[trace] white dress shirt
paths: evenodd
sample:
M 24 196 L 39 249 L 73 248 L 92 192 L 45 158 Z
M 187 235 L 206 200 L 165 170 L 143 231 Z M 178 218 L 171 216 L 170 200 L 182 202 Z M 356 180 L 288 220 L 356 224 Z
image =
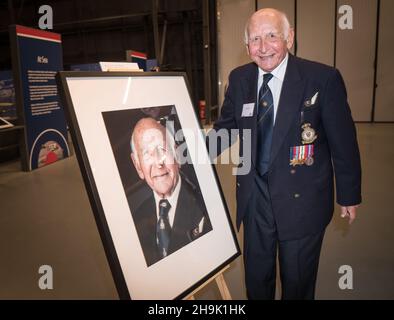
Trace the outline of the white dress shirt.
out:
M 176 209 L 180 190 L 181 186 L 181 178 L 179 175 L 178 180 L 178 182 L 173 192 L 170 197 L 166 198 L 163 198 L 154 192 L 153 191 L 156 204 L 156 208 L 157 220 L 158 222 L 159 216 L 159 204 L 160 200 L 165 199 L 169 202 L 171 207 L 168 213 L 169 221 L 171 227 L 173 226 L 175 214 Z
M 273 75 L 272 79 L 267 83 L 271 91 L 273 96 L 274 108 L 274 124 L 276 117 L 277 111 L 279 104 L 280 96 L 288 61 L 288 52 L 285 57 L 281 63 L 270 73 Z M 259 90 L 263 82 L 263 75 L 270 72 L 266 72 L 259 68 L 258 82 L 257 91 L 257 102 L 258 98 Z

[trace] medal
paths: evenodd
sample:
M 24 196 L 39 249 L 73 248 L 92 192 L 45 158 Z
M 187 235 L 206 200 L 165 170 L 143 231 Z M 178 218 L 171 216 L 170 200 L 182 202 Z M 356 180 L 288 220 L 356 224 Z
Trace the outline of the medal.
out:
M 291 165 L 294 167 L 297 165 L 301 165 L 305 163 L 305 160 L 303 159 L 291 159 L 290 164 Z
M 302 144 L 309 144 L 313 142 L 317 137 L 317 136 L 314 129 L 312 128 L 310 123 L 304 123 L 306 124 L 302 125 L 303 132 L 301 134 L 302 140 Z
M 314 160 L 312 156 L 310 156 L 305 159 L 305 163 L 307 166 L 311 166 L 313 164 Z
M 196 237 L 199 235 L 199 227 L 197 227 L 193 229 L 192 232 L 193 236 Z

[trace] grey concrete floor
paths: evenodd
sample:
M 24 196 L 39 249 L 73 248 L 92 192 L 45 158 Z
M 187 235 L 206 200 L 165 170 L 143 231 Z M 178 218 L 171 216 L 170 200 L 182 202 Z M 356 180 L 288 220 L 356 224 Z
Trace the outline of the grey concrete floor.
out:
M 117 299 L 118 297 L 84 186 L 76 157 L 72 157 L 29 173 L 21 172 L 19 161 L 0 163 L 0 299 Z M 357 124 L 363 167 L 363 203 L 359 209 L 357 219 L 350 228 L 337 212 L 327 230 L 321 256 L 316 292 L 316 299 L 394 299 L 394 233 L 391 229 L 394 224 L 394 210 L 392 205 L 394 173 L 392 162 L 394 158 L 394 124 Z M 238 257 L 224 274 L 233 299 L 245 299 L 242 257 Z M 235 177 L 231 175 L 232 166 L 217 164 L 217 170 L 233 221 L 235 210 Z M 53 269 L 53 290 L 41 290 L 38 285 L 39 276 L 38 270 L 41 265 L 50 265 Z M 340 277 L 339 268 L 344 265 L 351 266 L 353 273 L 353 289 L 341 290 L 338 284 Z M 196 295 L 196 299 L 221 299 L 215 284 L 209 284 Z M 238 238 L 242 248 L 242 228 Z

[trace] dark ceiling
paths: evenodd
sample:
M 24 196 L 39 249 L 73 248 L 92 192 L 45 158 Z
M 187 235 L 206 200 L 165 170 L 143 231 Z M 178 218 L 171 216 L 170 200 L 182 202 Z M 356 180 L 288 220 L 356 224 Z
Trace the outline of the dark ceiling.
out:
M 154 19 L 154 8 L 156 4 L 159 36 L 158 43 L 161 48 L 164 30 L 166 30 L 161 64 L 162 70 L 179 71 L 186 72 L 191 86 L 194 103 L 198 105 L 198 100 L 204 99 L 204 86 L 203 9 L 202 0 L 153 0 L 149 1 L 131 0 L 51 0 L 47 1 L 25 0 L 0 0 L 0 70 L 11 68 L 8 28 L 9 25 L 16 24 L 38 28 L 38 22 L 41 16 L 38 12 L 41 5 L 50 5 L 53 10 L 53 30 L 47 30 L 62 34 L 64 70 L 68 70 L 71 64 L 91 63 L 102 61 L 124 61 L 126 56 L 126 50 L 134 50 L 147 53 L 148 58 L 155 58 Z M 210 41 L 210 47 L 214 57 L 210 63 L 213 68 L 211 79 L 215 80 L 216 74 L 216 36 L 212 36 Z M 209 20 L 215 21 L 215 1 L 209 1 Z M 215 22 L 210 25 L 212 35 L 216 35 Z

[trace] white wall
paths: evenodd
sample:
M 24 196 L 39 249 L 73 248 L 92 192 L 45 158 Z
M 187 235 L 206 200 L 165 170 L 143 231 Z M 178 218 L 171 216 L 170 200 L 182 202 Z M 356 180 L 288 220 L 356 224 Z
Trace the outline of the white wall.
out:
M 228 80 L 228 76 L 231 70 L 240 65 L 250 62 L 244 42 L 244 27 L 249 17 L 255 10 L 255 0 L 218 0 L 217 8 L 218 14 L 217 26 L 218 30 L 218 65 L 219 97 L 218 102 L 220 107 L 223 101 L 224 90 Z
M 377 79 L 376 101 L 375 106 L 375 121 L 394 121 L 394 59 L 392 58 L 393 52 L 394 28 L 393 24 L 394 12 L 394 1 L 390 0 L 381 0 L 379 35 Z
M 372 109 L 374 72 L 375 46 L 376 25 L 377 17 L 377 0 L 338 0 L 338 6 L 345 5 L 350 5 L 353 9 L 353 30 L 342 30 L 337 27 L 337 53 L 336 51 L 337 62 L 336 66 L 341 72 L 345 81 L 348 93 L 348 98 L 352 112 L 353 117 L 355 121 L 370 121 Z
M 297 56 L 330 65 L 334 65 L 335 17 L 335 0 L 297 0 Z

